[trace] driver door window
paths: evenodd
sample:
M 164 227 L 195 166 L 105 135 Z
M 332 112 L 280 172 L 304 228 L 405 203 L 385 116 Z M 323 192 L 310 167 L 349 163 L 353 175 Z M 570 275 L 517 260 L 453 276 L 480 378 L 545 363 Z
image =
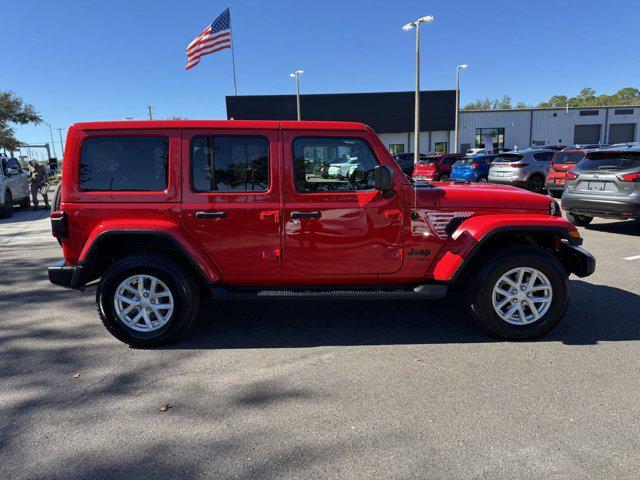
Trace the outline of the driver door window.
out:
M 355 138 L 297 138 L 293 143 L 293 156 L 294 178 L 296 190 L 301 193 L 358 191 L 373 189 L 374 185 L 373 171 L 379 163 L 370 148 L 363 140 Z

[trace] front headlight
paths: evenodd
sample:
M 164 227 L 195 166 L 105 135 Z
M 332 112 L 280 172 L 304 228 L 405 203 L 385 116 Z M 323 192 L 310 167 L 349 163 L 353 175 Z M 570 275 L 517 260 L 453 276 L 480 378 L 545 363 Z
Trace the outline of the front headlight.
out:
M 553 200 L 551 200 L 550 205 L 550 215 L 553 216 L 559 217 L 562 215 L 561 212 L 560 206 L 557 201 Z

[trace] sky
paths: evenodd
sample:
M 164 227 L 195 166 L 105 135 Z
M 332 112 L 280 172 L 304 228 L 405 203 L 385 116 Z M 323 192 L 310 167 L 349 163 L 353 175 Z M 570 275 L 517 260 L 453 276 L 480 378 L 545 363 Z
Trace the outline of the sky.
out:
M 433 23 L 422 27 L 421 89 L 454 89 L 456 64 L 470 64 L 461 79 L 461 103 L 510 95 L 514 102 L 538 103 L 554 94 L 576 95 L 586 85 L 601 93 L 612 93 L 626 86 L 640 87 L 637 33 L 640 23 L 638 0 L 493 0 L 485 3 L 474 0 L 318 0 L 231 0 L 239 95 L 295 93 L 295 81 L 287 75 L 300 67 L 305 72 L 301 79 L 301 94 L 414 90 L 414 33 L 401 30 L 402 25 L 427 14 L 437 17 Z M 125 117 L 146 118 L 147 104 L 152 106 L 154 118 L 184 117 L 192 119 L 226 119 L 225 96 L 234 94 L 230 49 L 203 58 L 198 67 L 185 71 L 186 45 L 227 7 L 226 0 L 0 0 L 3 17 L 0 45 L 0 90 L 11 90 L 33 105 L 53 128 L 65 128 L 79 121 L 118 120 Z M 51 142 L 48 125 L 17 127 L 18 139 L 28 143 Z

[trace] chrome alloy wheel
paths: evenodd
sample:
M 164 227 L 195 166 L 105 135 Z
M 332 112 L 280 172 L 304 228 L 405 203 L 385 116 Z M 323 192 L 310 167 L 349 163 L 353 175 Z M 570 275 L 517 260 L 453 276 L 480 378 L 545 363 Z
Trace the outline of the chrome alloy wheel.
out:
M 124 325 L 139 332 L 152 332 L 160 329 L 170 320 L 174 307 L 174 299 L 167 285 L 153 275 L 139 274 L 128 277 L 119 284 L 116 289 L 114 299 L 115 312 Z
M 525 267 L 519 267 L 508 272 L 501 276 L 494 286 L 492 294 L 492 302 L 494 310 L 502 320 L 515 325 L 526 325 L 538 321 L 550 308 L 553 297 L 553 293 L 550 281 L 542 272 L 533 268 Z

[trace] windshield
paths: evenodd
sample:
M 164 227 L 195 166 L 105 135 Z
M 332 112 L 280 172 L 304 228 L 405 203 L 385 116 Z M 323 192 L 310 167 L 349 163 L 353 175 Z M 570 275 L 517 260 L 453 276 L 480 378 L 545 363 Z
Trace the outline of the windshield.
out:
M 559 153 L 554 157 L 553 164 L 575 164 L 584 158 L 585 154 L 583 153 Z
M 523 155 L 509 153 L 511 154 L 501 154 L 496 157 L 493 163 L 497 162 L 501 162 L 508 163 L 521 160 L 523 157 Z
M 616 171 L 621 170 L 640 169 L 640 152 L 636 153 L 623 153 L 619 152 L 603 153 L 593 153 L 579 163 L 580 170 L 596 170 L 600 171 L 605 170 L 609 170 Z

